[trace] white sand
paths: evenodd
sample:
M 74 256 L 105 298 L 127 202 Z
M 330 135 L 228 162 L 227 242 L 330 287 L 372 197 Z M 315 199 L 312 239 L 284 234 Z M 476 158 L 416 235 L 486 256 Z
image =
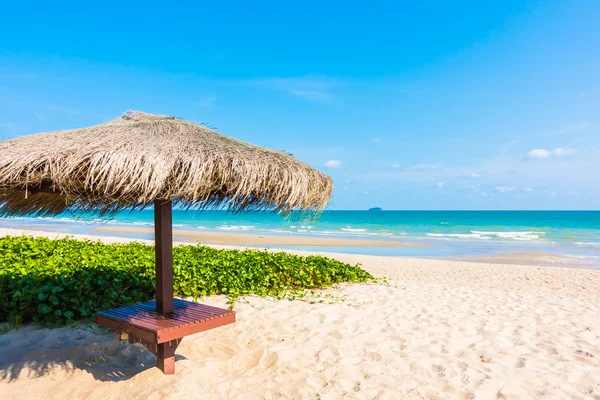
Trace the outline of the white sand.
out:
M 272 301 L 251 297 L 236 307 L 238 321 L 234 324 L 185 338 L 177 351 L 176 376 L 166 376 L 154 367 L 155 358 L 142 347 L 116 342 L 115 335 L 93 325 L 73 328 L 46 329 L 30 326 L 0 336 L 0 399 L 177 399 L 181 398 L 222 399 L 374 399 L 600 399 L 600 270 L 482 264 L 454 261 L 330 254 L 344 261 L 358 262 L 375 275 L 389 277 L 389 284 L 347 285 L 324 292 L 347 301 L 333 304 L 311 304 L 306 301 Z M 210 297 L 203 302 L 224 306 L 224 297 Z

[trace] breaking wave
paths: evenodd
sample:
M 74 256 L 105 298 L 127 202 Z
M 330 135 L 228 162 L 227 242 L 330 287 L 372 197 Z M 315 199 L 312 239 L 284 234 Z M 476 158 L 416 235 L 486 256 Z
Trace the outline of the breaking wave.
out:
M 459 234 L 457 233 L 452 234 L 434 233 L 427 233 L 428 237 L 439 239 L 451 239 L 474 240 L 504 240 L 527 241 L 545 241 L 544 237 L 545 233 L 540 231 L 508 232 L 482 231 L 470 231 L 470 233 Z

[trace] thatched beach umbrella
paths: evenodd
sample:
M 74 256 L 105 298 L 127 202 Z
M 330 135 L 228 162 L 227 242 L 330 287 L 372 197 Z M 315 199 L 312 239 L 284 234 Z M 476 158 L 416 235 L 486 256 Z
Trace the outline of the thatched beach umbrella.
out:
M 326 206 L 332 191 L 332 183 L 329 177 L 299 161 L 289 154 L 256 146 L 221 134 L 201 125 L 171 117 L 140 112 L 129 112 L 115 120 L 88 128 L 42 133 L 0 142 L 0 216 L 32 215 L 49 217 L 70 209 L 73 213 L 93 211 L 109 216 L 123 209 L 141 209 L 154 205 L 155 215 L 157 312 L 164 315 L 173 312 L 172 226 L 171 219 L 173 203 L 186 207 L 208 208 L 222 206 L 234 211 L 269 209 L 285 212 L 293 210 L 320 210 Z

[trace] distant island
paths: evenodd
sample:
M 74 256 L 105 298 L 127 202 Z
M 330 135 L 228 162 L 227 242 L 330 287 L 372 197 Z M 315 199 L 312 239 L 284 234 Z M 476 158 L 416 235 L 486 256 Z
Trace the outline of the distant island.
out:
M 378 207 L 373 207 L 375 208 L 371 208 L 367 211 L 382 211 L 382 208 Z

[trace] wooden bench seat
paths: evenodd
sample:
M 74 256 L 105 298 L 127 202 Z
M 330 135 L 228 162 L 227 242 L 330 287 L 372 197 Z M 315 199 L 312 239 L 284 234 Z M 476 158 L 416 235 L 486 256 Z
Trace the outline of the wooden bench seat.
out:
M 174 312 L 162 315 L 156 311 L 156 301 L 151 301 L 101 312 L 96 314 L 96 323 L 103 326 L 117 331 L 119 340 L 127 340 L 131 343 L 140 343 L 157 356 L 157 366 L 166 374 L 174 374 L 174 358 L 175 350 L 181 341 L 183 337 L 235 322 L 235 312 L 219 308 L 178 299 L 174 299 Z

